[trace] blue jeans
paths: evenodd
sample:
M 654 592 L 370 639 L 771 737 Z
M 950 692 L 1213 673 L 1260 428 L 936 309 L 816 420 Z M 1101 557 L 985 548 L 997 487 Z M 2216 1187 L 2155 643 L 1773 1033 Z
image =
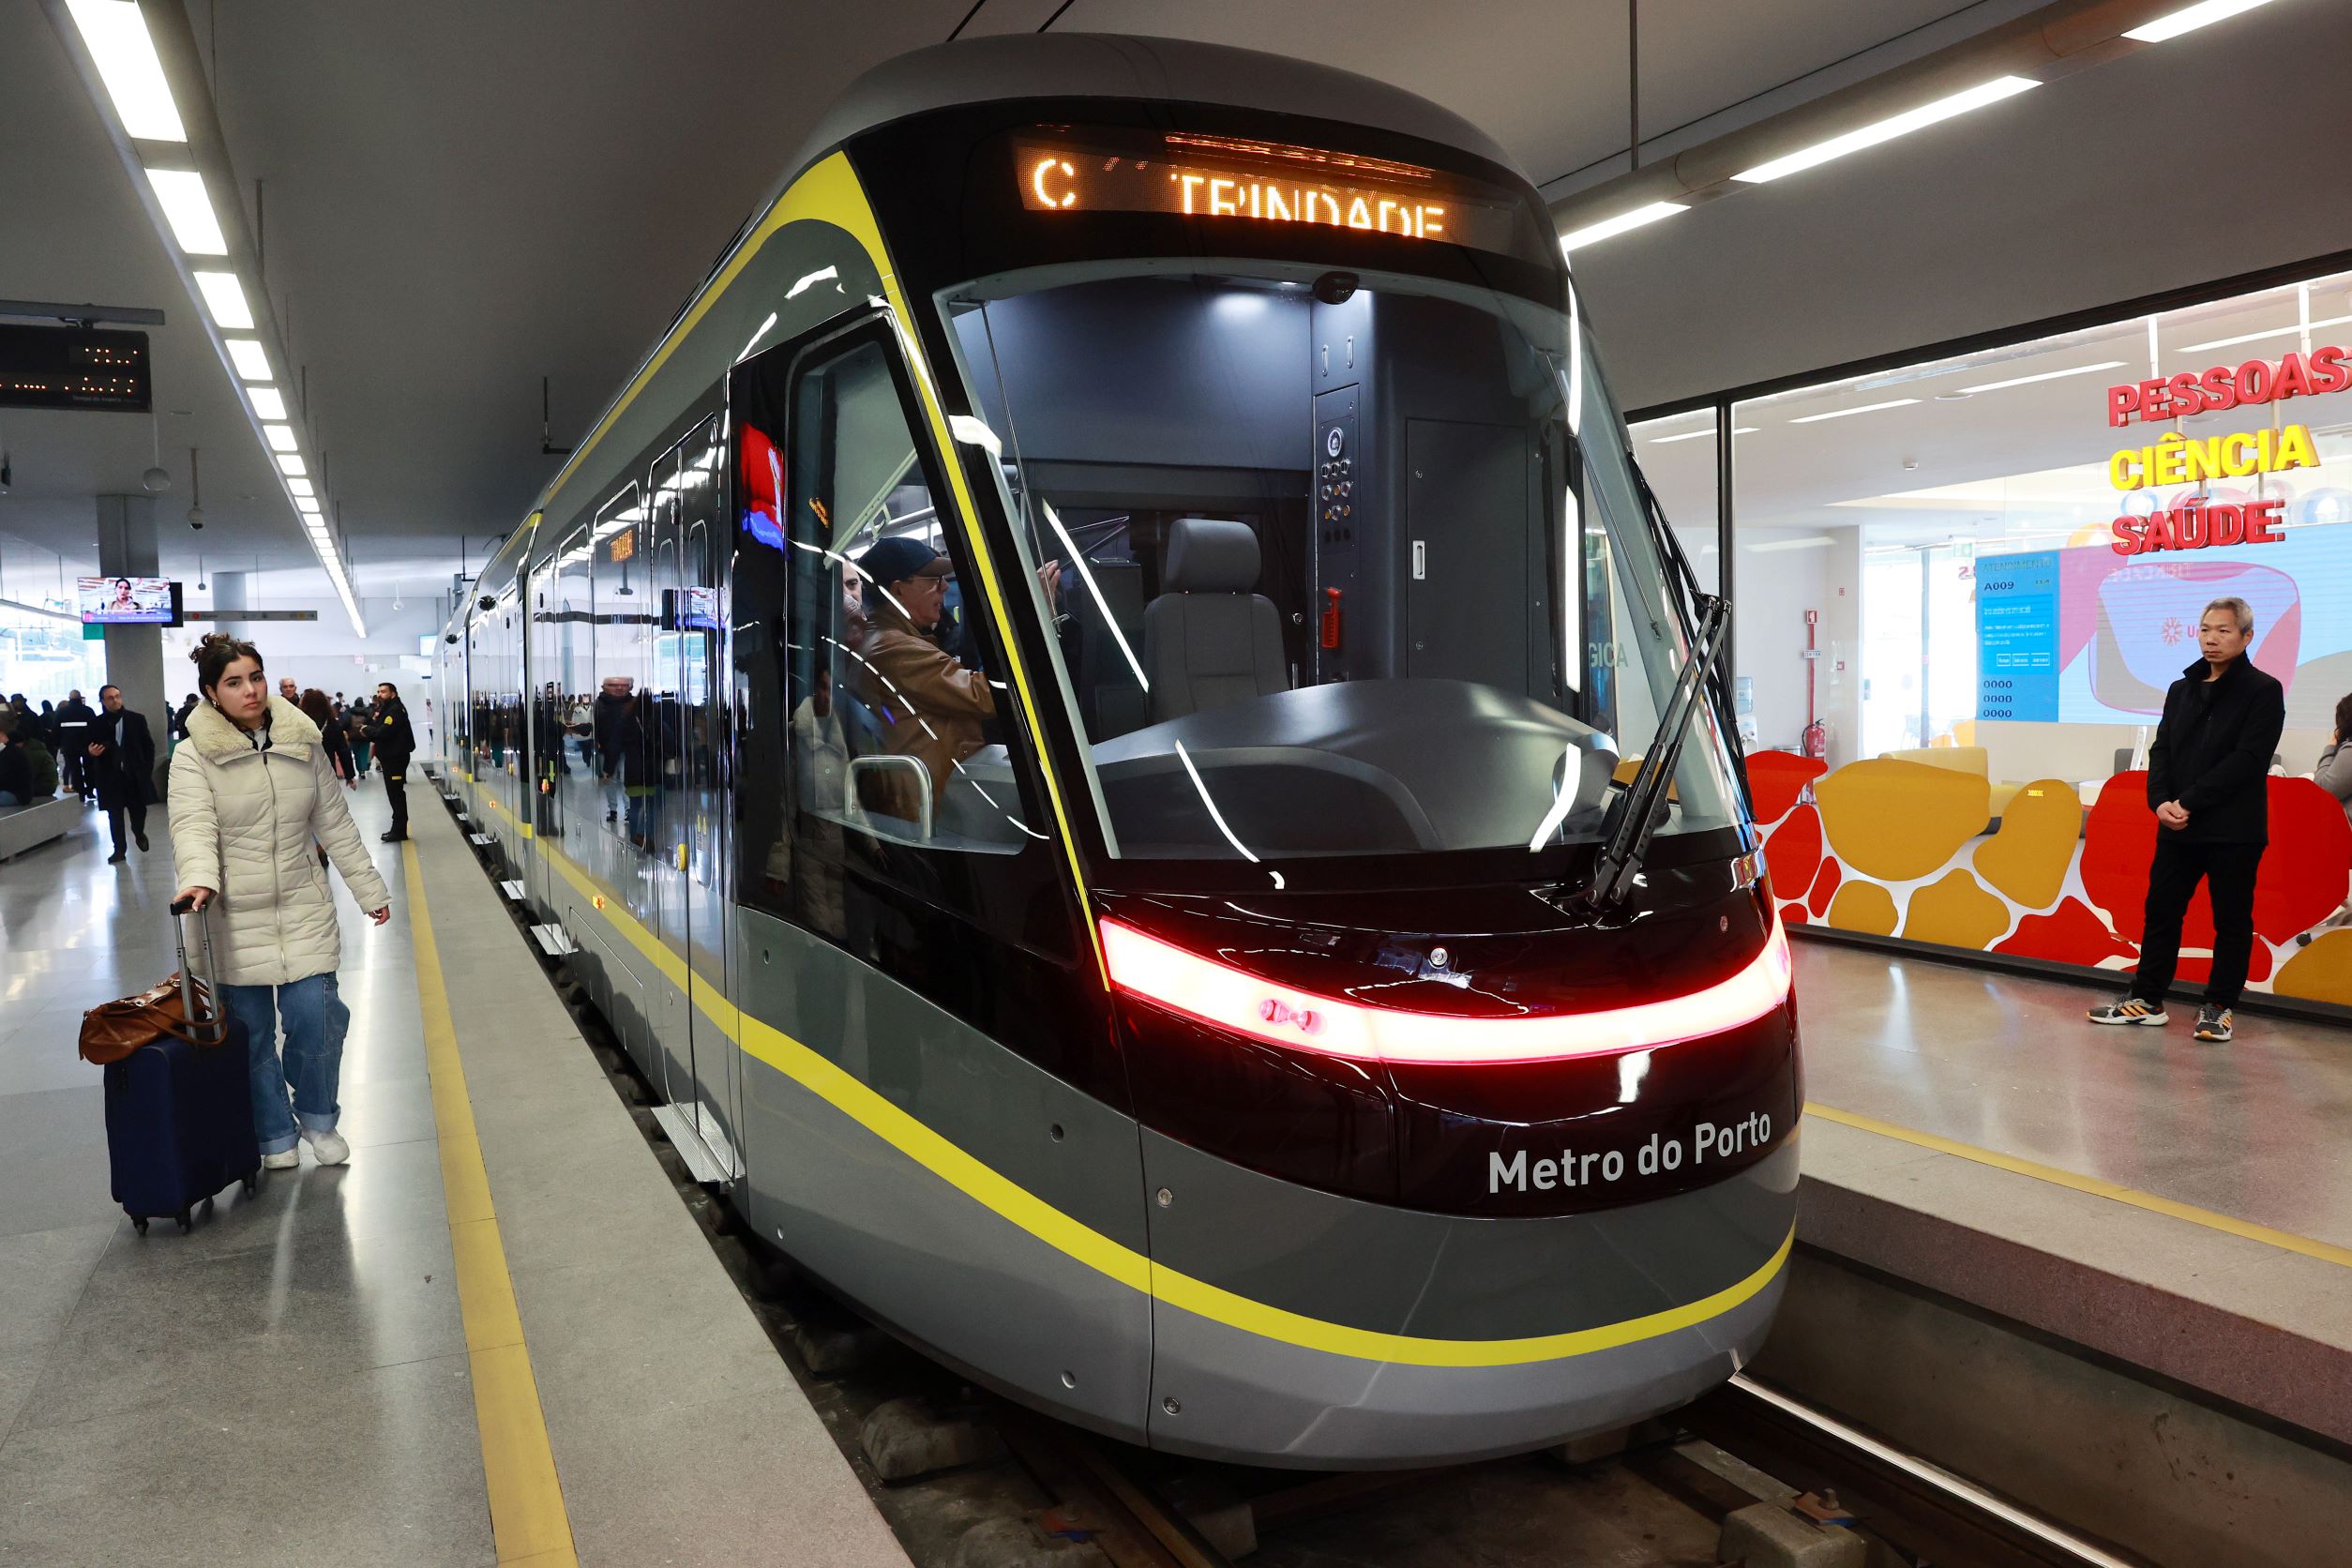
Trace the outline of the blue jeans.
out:
M 221 986 L 226 1009 L 249 1033 L 252 1109 L 256 1135 L 264 1154 L 282 1153 L 297 1146 L 299 1129 L 321 1135 L 335 1129 L 339 1111 L 337 1096 L 340 1061 L 351 1014 L 340 1001 L 336 977 L 327 972 L 281 986 Z M 280 1019 L 285 1036 L 282 1064 L 277 1041 Z

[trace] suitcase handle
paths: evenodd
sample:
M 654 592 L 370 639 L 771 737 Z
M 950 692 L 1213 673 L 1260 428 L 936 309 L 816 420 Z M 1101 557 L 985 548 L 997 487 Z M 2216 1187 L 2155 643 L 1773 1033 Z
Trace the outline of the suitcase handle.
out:
M 227 1042 L 227 1016 L 219 994 L 218 971 L 209 922 L 204 911 L 197 910 L 192 897 L 180 897 L 171 903 L 184 1014 L 193 1033 L 201 1025 L 209 1024 L 211 1038 L 202 1043 L 217 1046 Z M 204 958 L 204 989 L 198 990 L 188 961 L 185 925 L 192 913 L 198 926 Z M 203 996 L 213 1005 L 210 1018 L 199 1018 L 197 997 Z

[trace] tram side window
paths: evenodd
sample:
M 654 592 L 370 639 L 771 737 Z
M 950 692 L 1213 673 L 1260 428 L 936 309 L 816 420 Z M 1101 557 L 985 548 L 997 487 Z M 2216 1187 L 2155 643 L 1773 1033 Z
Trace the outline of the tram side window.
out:
M 740 533 L 736 584 L 745 789 L 741 793 L 746 897 L 790 906 L 814 929 L 839 928 L 848 863 L 870 864 L 889 878 L 915 877 L 933 896 L 955 903 L 969 882 L 948 865 L 1014 853 L 1043 838 L 1025 777 L 1007 749 L 1001 664 L 971 563 L 959 558 L 958 532 L 942 523 L 930 464 L 916 441 L 887 339 L 851 333 L 792 359 L 778 352 L 739 371 L 734 405 Z M 781 800 L 750 780 L 782 776 Z

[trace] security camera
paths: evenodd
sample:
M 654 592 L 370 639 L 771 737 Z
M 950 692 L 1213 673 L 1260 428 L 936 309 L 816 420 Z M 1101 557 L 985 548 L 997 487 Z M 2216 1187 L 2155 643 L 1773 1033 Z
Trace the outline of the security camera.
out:
M 202 507 L 191 507 L 187 514 L 187 521 L 193 531 L 202 531 L 205 525 L 205 517 Z
M 455 632 L 445 633 L 445 642 L 450 645 L 456 645 L 460 640 Z
M 486 612 L 496 608 L 497 601 L 495 597 L 489 596 L 481 596 L 477 602 L 479 610 Z
M 1319 301 L 1329 306 L 1335 306 L 1345 303 L 1357 292 L 1360 282 L 1358 275 L 1345 271 L 1332 271 L 1322 275 L 1315 280 L 1312 292 Z

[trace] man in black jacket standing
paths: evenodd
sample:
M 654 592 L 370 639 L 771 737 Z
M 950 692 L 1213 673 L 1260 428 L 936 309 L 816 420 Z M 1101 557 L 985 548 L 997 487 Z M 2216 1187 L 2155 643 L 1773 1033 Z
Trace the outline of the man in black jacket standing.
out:
M 64 787 L 86 802 L 93 792 L 86 775 L 87 748 L 94 739 L 98 715 L 89 708 L 78 688 L 69 691 L 67 701 L 58 706 L 55 716 L 55 750 Z
M 381 837 L 384 842 L 399 842 L 407 838 L 407 810 L 405 799 L 405 773 L 416 745 L 411 721 L 394 686 L 383 682 L 376 689 L 376 702 L 364 720 L 362 732 L 382 763 L 386 794 L 392 812 L 390 829 Z
M 2268 839 L 2268 773 L 2284 724 L 2282 685 L 2244 657 L 2254 626 L 2251 608 L 2240 598 L 2224 596 L 2207 605 L 2198 631 L 2202 658 L 2170 686 L 2148 761 L 2148 796 L 2158 821 L 2139 961 L 2132 988 L 2124 997 L 2090 1011 L 2092 1022 L 2120 1025 L 2162 1025 L 2168 1020 L 2163 1005 L 2177 964 L 2183 915 L 2200 880 L 2207 883 L 2215 929 L 2210 971 L 2195 1030 L 2196 1039 L 2219 1043 L 2232 1038 L 2234 1007 L 2246 979 L 2254 937 L 2253 908 L 2257 869 Z
M 144 829 L 146 807 L 154 802 L 155 746 L 144 716 L 125 707 L 120 688 L 110 685 L 99 689 L 103 712 L 87 733 L 83 775 L 108 817 L 113 851 L 108 863 L 118 864 L 126 860 L 125 814 L 128 814 L 133 837 L 143 853 L 150 848 Z

